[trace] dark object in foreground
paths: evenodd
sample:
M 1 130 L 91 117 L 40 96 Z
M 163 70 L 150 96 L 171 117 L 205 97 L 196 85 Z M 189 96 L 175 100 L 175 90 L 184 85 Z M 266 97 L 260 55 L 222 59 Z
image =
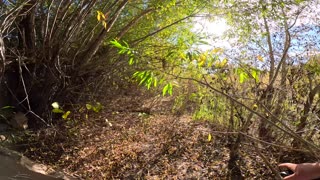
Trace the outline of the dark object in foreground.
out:
M 0 167 L 0 179 L 3 180 L 13 180 L 11 179 L 20 180 L 26 180 L 30 179 L 35 180 L 72 180 L 77 178 L 68 177 L 62 173 L 49 168 L 43 165 L 35 163 L 19 153 L 8 149 L 4 147 L 0 146 L 0 160 L 1 158 Z
M 280 174 L 283 178 L 292 174 L 293 174 L 295 173 L 291 170 L 284 170 L 286 171 L 281 171 Z M 315 180 L 320 180 L 320 178 L 316 178 L 318 179 L 312 179 Z
M 281 171 L 280 174 L 282 177 L 285 177 L 290 175 L 294 173 L 292 170 L 284 170 L 286 171 Z

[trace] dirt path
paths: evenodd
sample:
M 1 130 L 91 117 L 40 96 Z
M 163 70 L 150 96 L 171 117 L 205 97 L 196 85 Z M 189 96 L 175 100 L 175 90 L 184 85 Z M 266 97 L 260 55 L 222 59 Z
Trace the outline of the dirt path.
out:
M 61 169 L 82 179 L 227 179 L 227 165 L 229 153 L 226 143 L 225 135 L 212 133 L 221 130 L 218 126 L 208 122 L 196 122 L 192 120 L 190 115 L 174 116 L 170 111 L 168 103 L 173 103 L 167 100 L 157 102 L 155 107 L 146 107 L 146 104 L 150 103 L 149 99 L 141 100 L 141 96 L 129 96 L 113 99 L 106 105 L 102 113 L 88 113 L 88 118 L 80 117 L 76 124 L 64 125 L 38 132 L 33 142 L 29 140 L 25 153 L 28 157 Z M 248 153 L 249 147 L 243 147 L 243 155 L 248 158 L 241 160 L 243 173 L 249 179 L 272 179 L 269 172 L 264 169 L 257 171 L 257 167 L 262 166 L 259 162 L 259 158 L 253 153 Z M 208 140 L 208 134 L 212 134 L 212 139 Z

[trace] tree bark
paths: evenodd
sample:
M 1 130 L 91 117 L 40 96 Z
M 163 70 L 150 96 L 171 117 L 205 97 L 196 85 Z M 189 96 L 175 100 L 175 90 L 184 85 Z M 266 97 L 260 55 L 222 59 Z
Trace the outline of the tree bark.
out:
M 308 95 L 306 102 L 304 104 L 303 114 L 300 119 L 299 122 L 296 132 L 298 135 L 302 136 L 304 130 L 307 124 L 308 115 L 312 107 L 313 102 L 315 97 L 318 92 L 320 92 L 320 84 L 317 85 L 317 86 L 312 89 Z M 297 148 L 299 146 L 300 142 L 296 140 L 295 139 L 292 143 L 293 147 Z
M 29 55 L 33 57 L 35 46 L 35 9 L 37 2 L 37 0 L 32 0 L 25 4 L 20 13 L 22 16 L 23 14 L 23 18 L 19 24 L 20 34 L 20 42 L 22 42 L 22 44 L 20 44 L 20 48 L 25 49 L 26 49 Z
M 270 34 L 266 18 L 264 16 L 264 21 L 266 28 L 268 41 L 269 51 L 270 64 L 269 77 L 269 83 L 266 89 L 262 95 L 261 96 L 260 100 L 267 109 L 268 111 L 272 112 L 271 108 L 272 106 L 272 98 L 275 96 L 273 95 L 274 89 L 274 84 L 283 65 L 286 61 L 286 59 L 288 55 L 288 51 L 291 45 L 291 36 L 289 31 L 289 27 L 287 23 L 287 20 L 286 15 L 283 10 L 284 24 L 285 34 L 284 47 L 280 61 L 275 69 L 275 62 L 272 44 L 271 39 L 271 34 Z M 272 133 L 272 131 L 267 122 L 261 120 L 259 126 L 259 137 L 263 140 L 270 142 L 273 140 Z M 271 121 L 275 122 L 274 118 L 271 118 Z M 268 112 L 265 113 L 268 114 Z

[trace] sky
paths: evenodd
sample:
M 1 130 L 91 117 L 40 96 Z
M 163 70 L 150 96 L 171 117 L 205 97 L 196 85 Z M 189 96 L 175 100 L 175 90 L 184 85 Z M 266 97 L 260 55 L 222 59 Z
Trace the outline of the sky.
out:
M 223 18 L 219 18 L 214 21 L 210 21 L 203 17 L 199 17 L 194 20 L 194 26 L 193 31 L 200 35 L 201 34 L 207 36 L 206 40 L 210 45 L 197 45 L 197 49 L 204 51 L 219 47 L 230 51 L 229 57 L 232 58 L 236 56 L 240 59 L 246 56 L 252 57 L 253 61 L 257 61 L 255 56 L 260 55 L 266 60 L 269 56 L 268 52 L 263 50 L 268 50 L 266 37 L 260 37 L 260 46 L 254 42 L 250 42 L 240 47 L 234 45 L 237 40 L 235 39 L 229 39 L 223 35 L 233 28 L 229 27 Z M 320 2 L 313 1 L 304 8 L 303 11 L 299 16 L 294 26 L 290 29 L 291 37 L 291 46 L 288 52 L 288 54 L 293 61 L 298 62 L 304 62 L 309 59 L 310 55 L 320 54 Z M 276 23 L 270 21 L 270 28 L 271 36 L 275 52 L 276 60 L 280 60 L 281 58 L 284 44 L 284 29 Z M 292 8 L 290 13 L 288 11 L 290 25 L 295 21 L 294 16 L 297 9 Z M 262 26 L 263 31 L 263 21 L 260 17 L 259 22 Z M 246 54 L 242 56 L 240 52 L 246 52 Z M 256 31 L 259 33 L 260 30 Z
M 214 49 L 214 47 L 229 48 L 230 48 L 230 44 L 227 39 L 223 37 L 224 33 L 230 28 L 227 24 L 225 19 L 221 18 L 214 21 L 210 21 L 203 17 L 199 17 L 194 19 L 195 22 L 193 30 L 195 32 L 198 34 L 202 34 L 206 36 L 207 37 L 206 41 L 210 44 L 208 45 L 200 45 L 196 47 L 200 49 L 200 50 L 205 51 L 210 49 Z

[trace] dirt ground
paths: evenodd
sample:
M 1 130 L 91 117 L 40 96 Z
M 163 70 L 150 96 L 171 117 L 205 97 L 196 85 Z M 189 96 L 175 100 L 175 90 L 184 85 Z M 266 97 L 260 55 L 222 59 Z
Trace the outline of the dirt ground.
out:
M 175 116 L 171 111 L 174 98 L 170 97 L 164 98 L 149 96 L 143 96 L 143 93 L 135 93 L 111 98 L 102 103 L 104 107 L 100 113 L 88 112 L 74 113 L 71 120 L 62 120 L 54 126 L 37 132 L 30 132 L 20 144 L 20 150 L 28 157 L 38 162 L 49 165 L 81 179 L 198 179 L 229 179 L 228 173 L 229 151 L 227 140 L 227 135 L 224 128 L 214 123 L 206 121 L 194 121 L 188 112 Z M 245 179 L 274 179 L 274 177 L 261 158 L 249 144 L 243 143 L 240 152 L 240 158 L 236 161 Z M 264 153 L 274 166 L 277 162 L 277 158 L 272 154 Z

